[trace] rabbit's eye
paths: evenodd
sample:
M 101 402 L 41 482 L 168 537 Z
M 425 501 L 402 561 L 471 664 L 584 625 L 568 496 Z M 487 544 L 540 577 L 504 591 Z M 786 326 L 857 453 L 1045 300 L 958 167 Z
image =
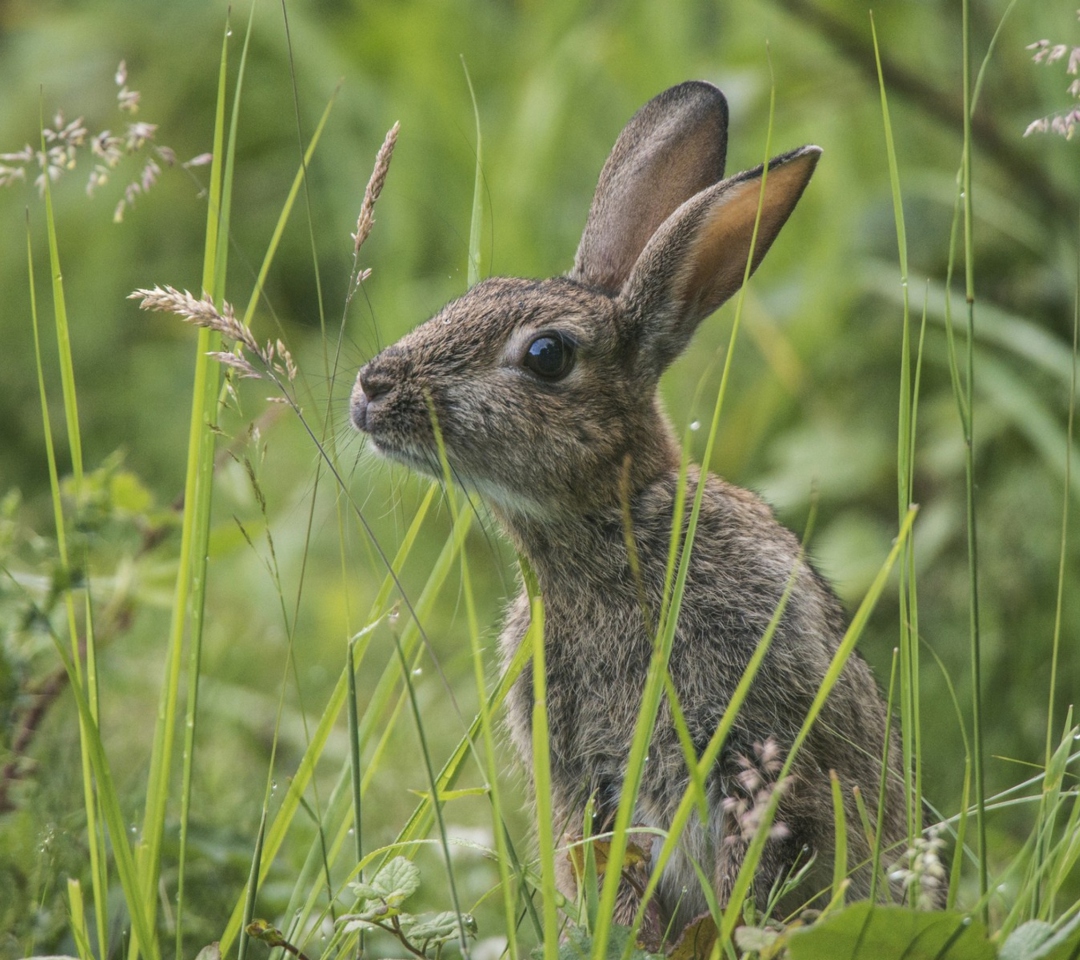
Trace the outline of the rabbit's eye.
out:
M 545 334 L 534 339 L 527 349 L 522 361 L 524 367 L 544 379 L 555 381 L 565 377 L 574 365 L 574 343 L 559 335 Z

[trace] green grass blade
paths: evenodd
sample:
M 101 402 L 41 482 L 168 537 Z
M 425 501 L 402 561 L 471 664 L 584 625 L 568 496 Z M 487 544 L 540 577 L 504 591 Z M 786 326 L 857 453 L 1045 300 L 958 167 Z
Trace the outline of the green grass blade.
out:
M 1060 545 L 1058 563 L 1058 578 L 1052 641 L 1045 752 L 1045 765 L 1049 767 L 1053 749 L 1054 710 L 1061 636 L 1066 576 L 1069 512 L 1072 478 L 1073 440 L 1077 394 L 1077 359 L 1080 342 L 1080 249 L 1078 255 L 1074 305 L 1067 421 L 1065 441 L 1065 476 L 1062 511 Z
M 408 694 L 408 701 L 412 711 L 428 781 L 431 791 L 432 806 L 437 824 L 439 840 L 442 847 L 447 875 L 448 887 L 454 912 L 458 920 L 459 945 L 463 956 L 468 960 L 469 954 L 468 940 L 456 885 L 445 823 L 442 812 L 443 802 L 431 759 L 419 707 L 411 680 L 411 670 L 403 650 L 400 637 L 395 634 L 395 647 L 401 668 L 402 681 Z
M 86 734 L 80 717 L 80 758 L 95 915 L 100 956 L 107 956 L 108 916 L 107 899 L 108 881 L 106 844 L 99 825 L 98 800 L 94 787 L 91 765 L 86 746 Z M 27 218 L 27 243 L 30 301 L 37 376 L 59 558 L 66 578 L 72 580 L 60 481 L 48 404 L 41 347 L 30 226 Z M 70 393 L 72 407 L 74 403 L 73 367 L 67 333 L 66 310 L 58 256 L 58 245 L 48 176 L 45 176 L 46 215 L 53 280 L 54 308 L 65 396 Z M 82 689 L 84 680 L 80 657 L 74 593 L 68 588 L 64 597 L 72 660 L 77 681 Z M 82 474 L 81 445 L 76 411 L 67 410 L 69 429 L 69 442 L 74 470 Z M 95 677 L 95 687 L 86 686 L 91 695 L 92 714 L 97 717 L 96 672 L 88 669 L 96 660 L 88 640 L 87 652 L 88 670 Z
M 163 680 L 150 767 L 142 834 L 148 850 L 144 891 L 152 917 L 156 915 L 158 878 L 161 870 L 161 850 L 172 768 L 172 754 L 179 708 L 179 689 L 185 629 L 190 611 L 191 654 L 197 662 L 206 587 L 206 565 L 213 472 L 214 435 L 209 426 L 216 420 L 216 401 L 220 376 L 217 362 L 206 355 L 220 346 L 220 334 L 201 327 L 198 336 L 189 434 L 180 553 L 173 603 L 165 676 Z M 219 275 L 219 245 L 228 232 L 222 207 L 224 130 L 227 78 L 227 53 L 231 30 L 226 24 L 220 60 L 202 280 L 203 290 L 213 293 L 223 288 L 223 276 Z M 129 956 L 134 960 L 138 945 L 134 941 Z
M 840 643 L 801 727 L 793 742 L 777 779 L 782 780 L 788 775 L 802 745 L 805 741 L 829 694 L 835 685 L 887 583 L 889 575 L 902 553 L 917 512 L 913 506 L 901 526 L 896 540 L 853 618 L 849 627 Z M 745 855 L 720 924 L 720 943 L 728 942 L 741 916 L 742 904 L 748 892 L 782 796 L 780 791 L 773 791 L 766 811 Z
M 962 32 L 963 153 L 961 170 L 965 291 L 968 319 L 966 397 L 967 415 L 967 431 L 965 439 L 965 457 L 967 536 L 969 563 L 970 664 L 972 691 L 972 741 L 977 845 L 979 861 L 979 890 L 982 903 L 981 918 L 986 925 L 990 922 L 986 896 L 989 889 L 987 835 L 985 812 L 985 790 L 982 709 L 982 663 L 978 563 L 977 515 L 975 498 L 974 353 L 976 330 L 975 319 L 972 157 L 973 150 L 972 127 L 971 26 L 970 0 L 961 0 Z
M 830 771 L 830 777 L 833 806 L 835 846 L 832 894 L 832 900 L 842 905 L 844 901 L 848 868 L 847 843 L 847 823 L 841 785 L 835 771 Z
M 363 858 L 362 820 L 361 761 L 362 744 L 360 739 L 356 681 L 355 656 L 356 638 L 352 638 L 348 644 L 347 653 L 346 675 L 348 679 L 348 717 L 350 750 L 349 755 L 350 781 L 352 793 L 353 816 L 356 858 L 358 862 Z
M 873 832 L 869 837 L 871 852 L 871 883 L 869 900 L 876 903 L 878 886 L 882 879 L 882 836 L 884 828 L 889 772 L 887 758 L 892 732 L 899 652 L 894 647 L 886 704 L 886 722 L 881 771 L 878 787 L 878 800 Z M 885 889 L 890 889 L 886 880 Z
M 347 698 L 348 682 L 344 670 L 330 697 L 303 757 L 289 783 L 289 787 L 267 832 L 262 880 L 283 843 L 299 805 L 299 800 L 310 783 L 315 767 L 330 736 Z M 422 616 L 433 601 L 467 532 L 469 524 L 464 521 L 447 542 L 424 591 L 416 605 L 417 614 Z M 373 631 L 395 587 L 393 573 L 388 573 L 376 598 L 368 625 L 358 634 L 353 668 L 357 669 L 367 649 Z M 392 564 L 394 570 L 401 568 L 415 543 L 434 497 L 436 488 L 432 487 L 422 503 Z M 240 929 L 243 903 L 238 901 L 221 938 L 222 953 L 227 952 Z M 396 667 L 388 665 L 365 716 L 373 713 L 390 688 L 389 677 L 397 675 Z M 410 624 L 403 636 L 403 641 L 408 651 L 414 627 Z
M 68 894 L 69 928 L 72 934 L 80 960 L 94 960 L 89 934 L 86 923 L 86 918 L 81 886 L 78 880 L 74 878 L 68 878 L 67 889 Z
M 526 567 L 526 582 L 529 586 L 530 622 L 527 637 L 533 652 L 533 701 L 531 739 L 533 755 L 533 776 L 538 834 L 538 848 L 541 876 L 541 889 L 543 928 L 543 960 L 558 960 L 559 946 L 556 883 L 555 844 L 551 786 L 550 745 L 546 699 L 546 670 L 544 650 L 544 609 L 538 586 Z M 619 861 L 608 861 L 612 868 L 606 887 L 615 888 L 618 883 Z
M 502 808 L 492 715 L 488 707 L 481 633 L 469 568 L 467 550 L 460 551 L 461 580 L 479 708 L 480 733 L 482 738 L 483 752 L 478 764 L 484 772 L 487 781 L 493 820 L 493 833 L 495 841 L 506 932 L 508 955 L 514 960 L 518 957 L 517 924 L 515 917 L 516 894 L 510 872 L 511 858 Z M 457 495 L 442 435 L 433 406 L 430 410 L 443 476 L 443 487 L 454 527 L 461 522 Z M 473 204 L 474 225 L 479 214 L 479 205 Z
M 765 146 L 765 157 L 754 223 L 743 280 L 736 298 L 733 325 L 702 462 L 703 466 L 697 484 L 669 605 L 662 612 L 625 772 L 609 850 L 609 864 L 621 865 L 625 859 L 628 831 L 663 690 L 663 678 L 666 673 L 690 566 L 694 540 L 712 456 L 728 386 L 746 291 L 754 256 L 765 195 L 775 107 L 775 85 L 770 84 L 770 107 Z M 607 950 L 618 884 L 609 882 L 603 888 L 592 948 L 593 960 L 604 960 Z
M 176 957 L 184 957 L 184 944 L 185 872 L 197 726 L 201 659 L 207 580 L 206 573 L 209 542 L 215 444 L 213 426 L 216 422 L 220 372 L 210 358 L 200 355 L 209 362 L 203 397 L 204 423 L 199 442 L 197 491 L 195 503 L 193 563 L 191 586 L 191 618 L 188 643 L 187 689 L 182 768 L 180 830 L 177 871 L 176 922 Z M 240 61 L 234 95 L 228 145 L 224 157 L 224 172 L 221 178 L 222 197 L 217 218 L 207 217 L 207 241 L 215 229 L 217 238 L 212 274 L 203 273 L 203 290 L 212 291 L 217 302 L 224 296 L 236 139 L 242 89 L 256 6 L 252 3 Z M 218 110 L 222 117 L 228 38 L 222 49 Z M 221 147 L 215 128 L 215 149 L 211 183 L 218 185 L 217 165 Z M 151 866 L 155 881 L 161 869 L 159 861 Z M 217 347 L 211 332 L 207 332 L 213 349 Z M 185 499 L 186 513 L 192 502 Z M 162 771 L 167 778 L 169 763 Z M 208 256 L 203 269 L 211 262 Z
M 77 683 L 73 661 L 66 653 L 60 640 L 52 633 L 52 638 L 68 675 L 74 700 L 86 732 L 84 750 L 89 757 L 100 801 L 100 808 L 108 830 L 117 873 L 132 923 L 132 936 L 138 938 L 144 955 L 150 960 L 157 960 L 160 956 L 149 910 L 142 895 L 140 874 L 128 839 L 128 833 L 121 805 L 116 791 L 98 727 L 91 714 L 89 703 L 81 686 Z
M 476 136 L 474 188 L 471 211 L 468 256 L 467 283 L 470 288 L 480 281 L 480 247 L 482 227 L 482 184 L 483 180 L 482 161 L 482 137 L 478 104 L 470 75 L 463 55 L 461 60 L 469 91 L 475 119 Z
M 802 550 L 786 582 L 784 591 L 736 687 L 715 731 L 697 761 L 697 772 L 685 790 L 652 869 L 633 926 L 638 927 L 643 919 L 645 908 L 658 885 L 664 869 L 674 853 L 694 808 L 697 804 L 695 781 L 702 783 L 716 762 L 775 636 L 794 588 L 803 555 Z M 812 513 L 807 525 L 807 538 L 816 514 Z M 707 886 L 703 891 L 708 899 L 713 893 Z
M 264 843 L 266 834 L 266 819 L 267 809 L 264 803 L 252 856 L 252 860 L 243 900 L 242 928 L 246 931 L 247 927 L 253 920 L 263 862 Z M 247 935 L 240 937 L 238 947 L 238 960 L 245 960 L 248 945 L 250 941 Z M 226 950 L 222 949 L 220 954 L 224 955 Z
M 876 65 L 896 231 L 902 294 L 902 333 L 897 450 L 897 482 L 899 519 L 903 518 L 913 499 L 915 397 L 912 386 L 908 251 L 898 164 L 874 18 L 870 12 L 871 33 Z M 906 815 L 909 847 L 913 842 L 915 834 L 921 829 L 921 799 L 919 795 L 917 769 L 920 763 L 918 747 L 917 702 L 918 644 L 914 621 L 914 538 L 908 541 L 907 554 L 900 566 L 899 606 L 900 610 L 900 704 Z

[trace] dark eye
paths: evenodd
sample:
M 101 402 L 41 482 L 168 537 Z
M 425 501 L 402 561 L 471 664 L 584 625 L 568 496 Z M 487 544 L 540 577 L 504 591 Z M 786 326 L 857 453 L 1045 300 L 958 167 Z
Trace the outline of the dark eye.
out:
M 569 340 L 558 334 L 545 334 L 534 339 L 528 347 L 522 361 L 524 367 L 544 379 L 554 381 L 565 377 L 573 367 L 575 357 L 574 344 Z

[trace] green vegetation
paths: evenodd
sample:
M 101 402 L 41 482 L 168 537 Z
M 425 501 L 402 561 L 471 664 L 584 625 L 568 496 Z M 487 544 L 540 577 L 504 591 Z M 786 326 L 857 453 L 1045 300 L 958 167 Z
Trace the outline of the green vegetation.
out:
M 531 808 L 498 729 L 499 708 L 515 675 L 542 666 L 542 600 L 536 597 L 533 636 L 507 676 L 495 677 L 491 647 L 519 566 L 472 493 L 429 483 L 368 455 L 348 426 L 348 394 L 358 365 L 484 274 L 550 275 L 568 269 L 600 165 L 624 121 L 656 91 L 692 76 L 715 81 L 731 102 L 730 170 L 806 142 L 825 148 L 813 184 L 745 296 L 710 319 L 663 387 L 691 458 L 767 497 L 837 587 L 854 618 L 844 655 L 857 643 L 889 693 L 910 761 L 911 851 L 881 854 L 880 871 L 901 873 L 915 902 L 930 881 L 949 884 L 948 912 L 845 905 L 841 873 L 825 918 L 766 925 L 762 906 L 735 902 L 682 940 L 675 955 L 1068 958 L 1080 950 L 1080 814 L 1073 710 L 1079 694 L 1080 552 L 1074 530 L 1080 471 L 1073 445 L 1080 197 L 1070 98 L 1070 52 L 1080 39 L 1074 4 L 1044 0 L 868 5 L 830 0 L 755 0 L 748 4 L 348 2 L 233 8 L 207 3 L 19 2 L 0 9 L 0 271 L 6 348 L 0 359 L 0 958 L 52 953 L 102 957 L 190 956 L 217 939 L 223 954 L 258 958 L 268 946 L 306 957 L 398 953 L 528 957 L 641 954 L 612 916 L 601 860 L 639 867 L 633 834 L 581 843 L 582 903 L 555 902 L 555 845 L 541 789 L 538 857 Z M 157 284 L 206 293 L 216 320 L 196 331 L 127 297 Z M 377 147 L 396 120 L 401 124 L 384 190 L 366 227 L 357 223 Z M 921 797 L 945 824 L 935 837 L 916 837 Z M 686 817 L 700 801 L 704 761 L 684 799 Z M 38 149 L 58 175 L 36 188 Z M 665 693 L 659 669 L 647 693 L 653 709 Z M 536 779 L 542 788 L 547 757 L 538 737 Z

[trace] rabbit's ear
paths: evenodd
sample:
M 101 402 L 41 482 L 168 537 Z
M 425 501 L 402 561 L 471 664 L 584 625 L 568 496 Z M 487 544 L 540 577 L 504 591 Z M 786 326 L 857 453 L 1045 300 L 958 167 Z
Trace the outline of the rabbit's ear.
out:
M 723 178 L 727 139 L 728 110 L 724 95 L 715 87 L 705 82 L 690 81 L 668 89 L 644 105 L 624 127 L 602 171 L 570 277 L 614 295 L 619 292 L 647 243 L 667 217 L 684 202 Z
M 763 166 L 741 173 L 708 188 L 681 206 L 657 231 L 638 259 L 619 297 L 628 321 L 638 327 L 640 355 L 657 376 L 686 346 L 700 321 L 727 300 L 742 285 L 752 245 L 751 273 L 757 268 L 808 184 L 822 150 L 817 146 L 806 146 L 769 161 L 762 197 Z

